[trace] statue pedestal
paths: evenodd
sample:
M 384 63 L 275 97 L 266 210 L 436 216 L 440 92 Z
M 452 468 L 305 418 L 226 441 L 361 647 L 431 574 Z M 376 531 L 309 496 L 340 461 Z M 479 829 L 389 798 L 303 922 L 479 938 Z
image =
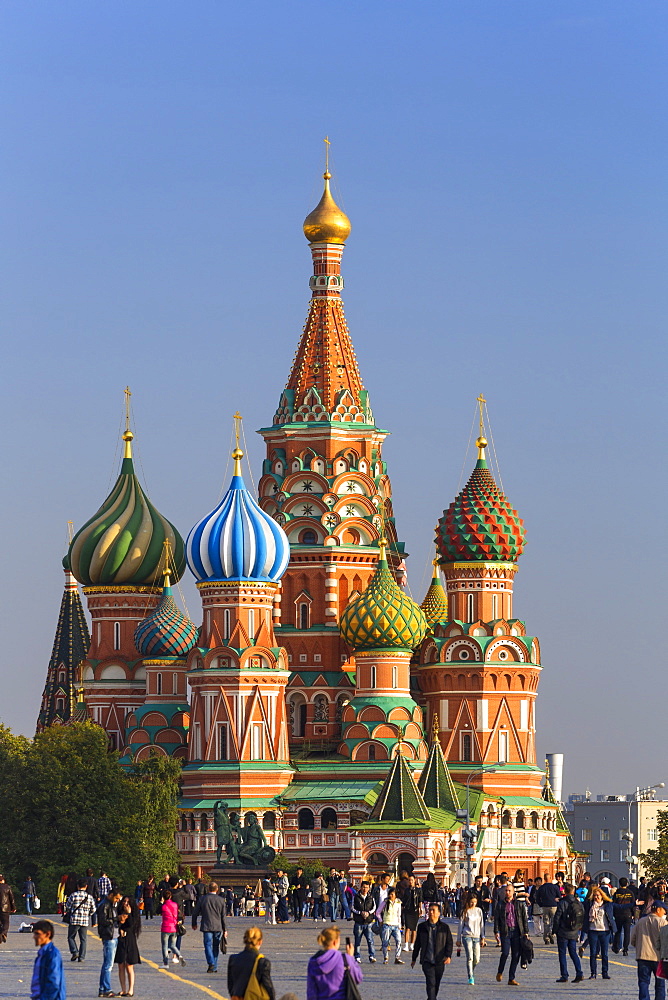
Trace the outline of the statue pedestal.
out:
M 239 864 L 221 865 L 215 864 L 207 873 L 210 878 L 226 888 L 242 888 L 250 884 L 254 889 L 259 879 L 268 878 L 273 879 L 276 875 L 275 871 L 265 866 L 248 866 Z

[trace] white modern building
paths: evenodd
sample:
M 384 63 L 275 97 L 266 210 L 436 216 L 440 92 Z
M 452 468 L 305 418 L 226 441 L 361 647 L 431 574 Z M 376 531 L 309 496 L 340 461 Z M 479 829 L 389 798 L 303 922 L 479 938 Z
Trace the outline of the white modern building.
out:
M 564 813 L 577 851 L 589 855 L 589 861 L 583 861 L 583 870 L 589 871 L 595 880 L 607 875 L 616 886 L 622 875 L 636 880 L 644 874 L 638 855 L 656 847 L 658 842 L 657 817 L 660 810 L 668 808 L 668 802 L 656 798 L 656 789 L 663 788 L 664 783 L 647 788 L 638 788 L 631 795 L 599 795 L 594 799 L 589 792 L 569 797 Z

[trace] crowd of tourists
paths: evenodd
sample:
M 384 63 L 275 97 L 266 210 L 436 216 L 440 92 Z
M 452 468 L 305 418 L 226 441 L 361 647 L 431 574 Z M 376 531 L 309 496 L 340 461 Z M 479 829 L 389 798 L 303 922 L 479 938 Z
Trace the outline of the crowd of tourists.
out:
M 86 960 L 88 927 L 95 926 L 102 943 L 99 997 L 134 997 L 135 966 L 141 964 L 140 947 L 142 920 L 159 919 L 162 965 L 187 964 L 181 950 L 187 923 L 200 932 L 208 974 L 217 974 L 220 955 L 227 953 L 227 917 L 236 916 L 264 917 L 267 923 L 299 923 L 305 919 L 331 924 L 318 934 L 319 951 L 308 961 L 307 1000 L 347 1000 L 362 980 L 363 955 L 371 963 L 421 965 L 428 1000 L 436 1000 L 442 978 L 455 948 L 465 956 L 468 984 L 473 985 L 484 947 L 497 947 L 496 980 L 515 988 L 533 960 L 532 935 L 557 948 L 560 974 L 557 983 L 569 982 L 569 960 L 573 967 L 575 984 L 585 979 L 581 959 L 589 952 L 589 979 L 610 980 L 609 952 L 626 954 L 634 947 L 640 1000 L 648 1000 L 653 979 L 655 1000 L 665 1000 L 665 980 L 668 976 L 668 888 L 664 880 L 636 884 L 623 877 L 614 893 L 607 877 L 596 882 L 586 873 L 576 886 L 559 873 L 553 878 L 524 879 L 522 872 L 475 879 L 471 887 L 440 885 L 432 872 L 421 882 L 405 871 L 395 881 L 388 872 L 355 885 L 335 868 L 307 877 L 300 867 L 290 874 L 281 870 L 242 888 L 219 886 L 217 882 L 168 876 L 137 881 L 133 894 L 123 894 L 105 871 L 63 877 L 58 890 L 58 908 L 66 927 L 71 962 Z M 252 926 L 245 931 L 243 952 L 228 958 L 228 991 L 234 999 L 266 994 L 268 1000 L 275 1000 L 270 960 L 261 954 L 262 930 Z M 54 984 L 62 972 L 62 959 L 53 945 L 53 924 L 40 919 L 31 925 L 38 951 L 32 994 L 33 1000 L 65 1000 Z M 6 941 L 10 913 L 16 912 L 17 895 L 0 875 L 0 943 Z M 21 888 L 27 915 L 34 912 L 40 901 L 31 876 Z M 352 934 L 346 936 L 343 950 L 337 921 L 350 921 Z M 117 966 L 119 992 L 112 991 L 112 969 Z M 45 992 L 38 986 L 45 976 L 51 985 Z

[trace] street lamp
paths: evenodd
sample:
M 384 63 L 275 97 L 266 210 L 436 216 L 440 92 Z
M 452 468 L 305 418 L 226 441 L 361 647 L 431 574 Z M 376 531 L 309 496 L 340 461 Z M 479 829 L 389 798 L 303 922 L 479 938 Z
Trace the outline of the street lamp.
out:
M 456 815 L 458 819 L 465 819 L 466 825 L 464 835 L 466 846 L 467 889 L 471 887 L 471 859 L 475 852 L 472 845 L 472 835 L 470 825 L 470 782 L 475 775 L 496 773 L 499 771 L 499 767 L 484 767 L 470 772 L 466 782 L 466 810 L 457 810 Z

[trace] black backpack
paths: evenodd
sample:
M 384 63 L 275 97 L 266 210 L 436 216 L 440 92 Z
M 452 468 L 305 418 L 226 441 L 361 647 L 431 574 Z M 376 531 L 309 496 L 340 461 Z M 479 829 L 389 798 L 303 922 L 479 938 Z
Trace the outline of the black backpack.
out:
M 581 903 L 576 899 L 571 899 L 566 905 L 562 914 L 560 924 L 564 931 L 574 931 L 579 929 L 583 925 L 584 910 Z

